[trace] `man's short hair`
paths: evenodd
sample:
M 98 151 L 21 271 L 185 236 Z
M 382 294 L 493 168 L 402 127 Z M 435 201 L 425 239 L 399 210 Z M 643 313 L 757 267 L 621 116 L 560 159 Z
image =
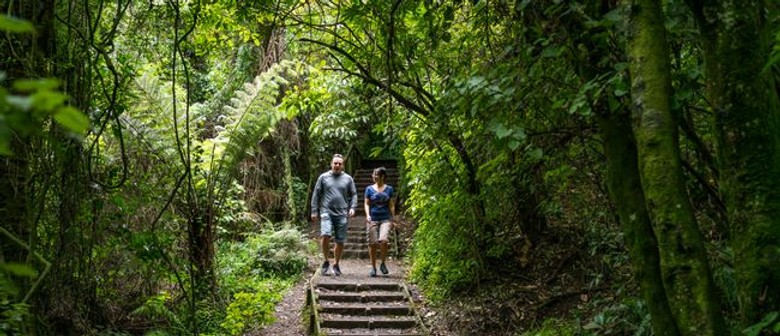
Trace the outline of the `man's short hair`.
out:
M 333 154 L 333 159 L 337 158 L 342 159 L 343 159 L 343 156 L 341 154 L 335 153 L 337 154 Z

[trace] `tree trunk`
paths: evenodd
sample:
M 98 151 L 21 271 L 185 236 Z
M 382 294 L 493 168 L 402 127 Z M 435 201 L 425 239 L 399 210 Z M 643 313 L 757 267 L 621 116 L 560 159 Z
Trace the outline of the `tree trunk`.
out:
M 680 334 L 664 290 L 657 240 L 654 234 L 650 218 L 647 212 L 645 198 L 642 190 L 637 163 L 637 151 L 628 113 L 618 113 L 598 117 L 607 163 L 607 183 L 611 198 L 616 207 L 634 269 L 634 274 L 639 285 L 642 296 L 650 312 L 654 334 L 660 336 L 665 335 L 672 336 Z
M 724 0 L 720 1 L 688 1 L 700 30 L 706 68 L 708 99 L 712 104 L 719 159 L 721 193 L 726 204 L 730 226 L 731 244 L 733 251 L 740 319 L 743 327 L 758 323 L 766 313 L 780 310 L 780 269 L 777 265 L 777 259 L 780 254 L 780 151 L 780 110 L 776 87 L 771 71 L 763 71 L 771 50 L 771 32 L 768 23 L 772 19 L 765 16 L 770 12 L 765 1 Z
M 725 325 L 707 259 L 702 236 L 699 231 L 685 188 L 678 143 L 677 127 L 670 110 L 671 83 L 669 55 L 660 0 L 625 0 L 624 4 L 628 5 L 629 32 L 628 43 L 629 67 L 632 78 L 631 95 L 641 183 L 646 197 L 648 211 L 653 221 L 653 227 L 659 246 L 661 269 L 666 295 L 682 335 L 726 335 Z

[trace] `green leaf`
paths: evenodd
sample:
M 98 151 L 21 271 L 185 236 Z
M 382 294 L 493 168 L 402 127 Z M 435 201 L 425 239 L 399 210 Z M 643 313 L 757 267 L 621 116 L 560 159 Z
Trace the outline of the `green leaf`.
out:
M 519 146 L 520 145 L 520 141 L 516 140 L 512 140 L 508 143 L 508 147 L 513 151 L 516 150 Z
M 31 277 L 37 277 L 37 272 L 32 268 L 28 265 L 19 263 L 0 263 L 0 269 L 7 271 L 14 275 L 18 276 Z
M 617 8 L 607 13 L 604 17 L 607 20 L 614 23 L 619 23 L 622 21 L 623 17 L 622 18 L 621 8 Z
M 34 25 L 28 21 L 20 19 L 10 16 L 4 14 L 0 14 L 0 31 L 4 31 L 14 33 L 31 33 L 35 31 Z
M 51 111 L 65 103 L 67 99 L 67 95 L 54 91 L 45 90 L 34 93 L 31 97 L 32 99 L 33 109 L 41 111 Z
M 89 119 L 82 113 L 76 109 L 70 106 L 65 106 L 57 111 L 54 115 L 54 119 L 61 125 L 66 128 L 76 133 L 80 134 L 84 134 L 87 129 L 89 125 Z
M 628 67 L 628 63 L 626 62 L 619 62 L 614 65 L 614 68 L 616 72 L 621 72 L 625 71 Z
M 560 52 L 560 48 L 553 46 L 548 46 L 542 51 L 541 56 L 546 58 L 551 57 L 555 57 L 559 56 Z
M 29 111 L 32 107 L 33 103 L 32 102 L 32 98 L 28 96 L 9 95 L 5 97 L 6 102 L 10 105 L 22 111 Z
M 57 79 L 22 79 L 14 81 L 13 85 L 14 89 L 24 92 L 28 92 L 40 90 L 53 90 L 59 87 L 60 83 Z
M 496 136 L 500 139 L 502 139 L 508 136 L 513 133 L 512 129 L 507 128 L 504 124 L 494 119 L 489 123 L 489 127 L 492 132 L 496 134 Z
M 534 159 L 538 160 L 542 158 L 543 154 L 543 152 L 541 148 L 535 148 L 535 149 L 529 152 L 529 156 Z
M 613 96 L 609 96 L 608 99 L 608 103 L 610 111 L 617 111 L 617 110 L 620 106 L 620 104 Z

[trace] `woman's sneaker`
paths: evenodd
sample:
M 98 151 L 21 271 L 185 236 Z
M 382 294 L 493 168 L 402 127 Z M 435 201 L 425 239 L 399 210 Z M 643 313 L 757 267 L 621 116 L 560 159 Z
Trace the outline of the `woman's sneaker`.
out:
M 389 273 L 389 271 L 386 266 L 384 262 L 380 264 L 380 272 L 381 270 L 382 274 L 386 274 L 385 275 Z
M 334 264 L 333 268 L 333 272 L 335 276 L 340 276 L 342 274 L 340 270 L 340 268 L 338 264 Z
M 372 267 L 369 273 L 369 276 L 372 277 L 376 277 L 376 268 L 374 267 Z

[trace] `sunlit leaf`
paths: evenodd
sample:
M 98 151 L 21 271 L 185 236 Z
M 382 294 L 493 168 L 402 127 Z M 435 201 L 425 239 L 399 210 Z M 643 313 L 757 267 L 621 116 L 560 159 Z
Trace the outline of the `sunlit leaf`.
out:
M 31 33 L 35 31 L 33 24 L 28 21 L 20 19 L 10 16 L 4 14 L 0 14 L 0 31 L 4 31 L 14 33 Z
M 10 273 L 17 276 L 32 277 L 37 276 L 37 272 L 32 268 L 28 265 L 19 263 L 0 263 L 0 269 L 1 269 Z
M 60 84 L 59 80 L 53 79 L 22 79 L 14 81 L 13 85 L 14 89 L 24 92 L 29 92 L 39 90 L 52 90 L 58 88 Z
M 71 106 L 67 106 L 60 109 L 54 114 L 54 118 L 59 124 L 68 129 L 74 132 L 79 134 L 83 134 L 87 129 L 89 125 L 89 119 L 81 112 Z
M 46 111 L 50 111 L 63 104 L 64 104 L 68 97 L 64 94 L 56 91 L 43 90 L 35 93 L 31 96 L 32 100 L 33 107 L 35 110 Z

